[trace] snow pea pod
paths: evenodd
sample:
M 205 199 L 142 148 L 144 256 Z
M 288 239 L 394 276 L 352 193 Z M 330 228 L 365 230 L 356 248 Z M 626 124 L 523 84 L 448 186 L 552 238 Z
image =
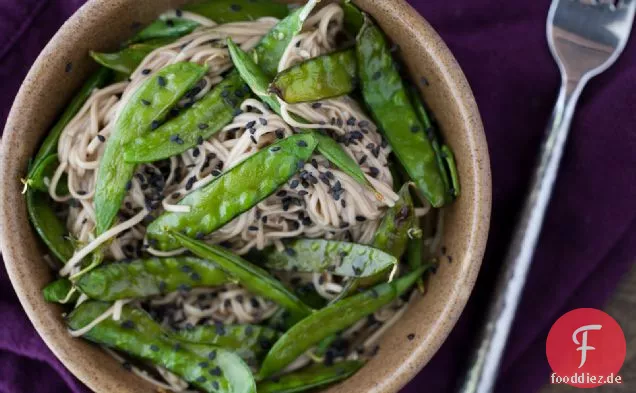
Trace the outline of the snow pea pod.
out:
M 147 237 L 157 240 L 157 247 L 166 250 L 176 248 L 177 244 L 167 231 L 182 231 L 188 236 L 194 238 L 198 235 L 211 233 L 226 224 L 239 215 L 251 208 L 274 192 L 302 168 L 304 164 L 311 156 L 316 146 L 315 139 L 309 134 L 296 134 L 260 150 L 220 176 L 207 185 L 189 194 L 177 204 L 190 207 L 190 213 L 165 212 L 147 227 Z
M 327 337 L 344 329 L 381 308 L 406 292 L 424 272 L 426 268 L 421 268 L 409 274 L 390 283 L 383 283 L 357 295 L 340 301 L 315 312 L 292 327 L 276 342 L 266 357 L 256 379 L 262 380 L 269 377 L 283 369 L 306 351 Z
M 53 153 L 39 161 L 38 164 L 33 166 L 30 172 L 27 182 L 28 185 L 31 189 L 48 193 L 48 188 L 47 181 L 50 181 L 53 177 L 55 172 L 59 165 L 59 162 L 57 153 Z M 66 174 L 63 174 L 60 179 L 56 188 L 56 193 L 59 195 L 66 195 L 69 193 Z
M 276 94 L 288 103 L 310 102 L 349 94 L 355 89 L 357 82 L 357 68 L 355 50 L 349 49 L 309 59 L 278 74 L 269 87 L 269 91 Z
M 165 38 L 152 40 L 145 42 L 131 45 L 117 52 L 109 53 L 90 51 L 90 56 L 98 63 L 105 67 L 124 74 L 129 75 L 133 73 L 135 69 L 139 66 L 146 56 L 156 49 L 175 41 L 171 38 Z
M 154 258 L 108 264 L 92 270 L 81 277 L 76 284 L 86 295 L 93 299 L 105 301 L 111 301 L 123 299 L 132 299 L 168 293 L 173 291 L 200 287 L 211 287 L 226 284 L 229 280 L 225 273 L 209 261 L 190 257 L 169 257 L 167 258 Z
M 406 257 L 408 265 L 411 270 L 414 270 L 422 266 L 422 262 L 423 254 L 422 249 L 423 245 L 421 239 L 410 239 L 407 248 L 407 257 Z M 424 283 L 421 277 L 417 282 L 418 289 L 422 293 L 424 293 Z
M 169 38 L 176 39 L 191 33 L 193 31 L 199 26 L 199 23 L 187 19 L 179 18 L 165 18 L 165 17 L 156 20 L 140 31 L 131 39 L 126 44 L 134 44 L 156 39 L 162 39 Z
M 205 392 L 234 393 L 256 393 L 255 383 L 249 367 L 236 355 L 225 349 L 209 345 L 185 345 L 172 338 L 143 310 L 124 305 L 119 322 L 109 318 L 99 323 L 82 336 L 90 341 L 127 353 L 132 356 L 163 367 L 169 370 Z M 67 324 L 71 330 L 77 330 L 86 326 L 111 307 L 110 303 L 91 301 L 80 304 L 67 318 Z
M 186 248 L 199 257 L 213 261 L 223 270 L 237 280 L 239 284 L 248 290 L 257 295 L 270 299 L 288 310 L 293 314 L 299 316 L 305 316 L 310 314 L 312 310 L 308 306 L 303 303 L 280 282 L 263 269 L 237 256 L 220 246 L 210 245 L 203 242 L 192 239 L 178 232 L 173 232 L 172 235 L 180 242 L 181 246 Z
M 236 70 L 228 74 L 223 82 L 213 88 L 205 97 L 193 104 L 193 106 L 159 128 L 155 132 L 136 138 L 125 151 L 125 159 L 130 162 L 144 163 L 151 162 L 177 155 L 193 147 L 197 144 L 217 133 L 239 113 L 239 108 L 244 99 L 249 97 L 250 93 Z M 261 66 L 272 70 L 272 75 L 276 74 L 276 69 L 284 51 L 295 34 L 300 31 L 307 15 L 315 5 L 314 0 L 303 7 L 295 11 L 278 23 L 274 29 L 265 35 L 254 51 L 264 48 L 266 55 L 261 58 Z M 178 143 L 170 142 L 177 139 Z M 172 138 L 177 134 L 179 138 Z
M 98 169 L 95 195 L 96 233 L 101 234 L 110 228 L 126 194 L 126 185 L 133 175 L 136 165 L 128 163 L 123 160 L 123 147 L 131 141 L 156 127 L 158 123 L 184 94 L 206 73 L 207 67 L 187 62 L 183 62 L 170 65 L 160 70 L 141 84 L 130 96 L 128 102 L 117 117 L 111 134 L 106 143 L 105 150 Z
M 76 301 L 80 294 L 76 292 L 69 297 L 69 294 L 73 288 L 73 284 L 69 279 L 61 278 L 47 285 L 43 290 L 43 295 L 44 299 L 48 302 L 55 303 L 68 303 Z
M 377 230 L 372 245 L 390 254 L 396 258 L 400 258 L 406 250 L 409 239 L 413 232 L 417 232 L 417 224 L 413 202 L 409 190 L 410 184 L 406 182 L 398 192 L 400 198 L 392 208 L 388 209 Z
M 112 71 L 103 67 L 90 76 L 82 86 L 68 105 L 56 123 L 47 135 L 33 161 L 29 175 L 27 177 L 27 185 L 37 167 L 38 168 L 42 161 L 46 159 L 51 155 L 57 153 L 57 147 L 59 138 L 63 130 L 78 112 L 95 89 L 103 86 L 112 78 Z
M 69 233 L 65 225 L 60 218 L 58 218 L 53 208 L 52 200 L 47 196 L 49 195 L 28 189 L 26 194 L 27 204 L 27 208 L 31 222 L 39 236 L 54 256 L 64 264 L 73 256 L 75 249 L 74 245 L 69 237 Z
M 220 24 L 225 23 L 256 20 L 262 17 L 274 17 L 280 19 L 284 18 L 289 14 L 289 10 L 288 6 L 282 3 L 269 0 L 205 0 L 184 5 L 181 9 L 187 11 L 192 12 L 212 20 Z
M 363 96 L 376 122 L 391 146 L 396 156 L 420 191 L 434 207 L 440 207 L 450 201 L 446 192 L 446 188 L 436 160 L 435 152 L 430 141 L 425 133 L 424 127 L 410 101 L 403 82 L 396 68 L 386 40 L 380 29 L 367 18 L 357 37 L 356 51 Z
M 218 324 L 214 325 L 197 326 L 192 329 L 187 329 L 179 330 L 174 333 L 175 338 L 182 341 L 198 344 L 206 344 L 215 345 L 233 351 L 249 364 L 258 362 L 275 341 L 279 338 L 280 333 L 268 327 L 256 325 L 227 325 Z
M 276 113 L 281 114 L 281 107 L 275 95 L 268 92 L 269 79 L 260 65 L 256 64 L 250 55 L 240 49 L 238 46 L 228 39 L 228 46 L 233 63 L 243 79 L 250 87 L 252 91 Z M 304 132 L 313 134 L 318 143 L 318 151 L 327 159 L 362 185 L 370 186 L 362 170 L 354 159 L 346 153 L 342 147 L 333 139 L 325 135 L 315 132 L 304 130 Z M 306 120 L 296 116 L 296 120 L 301 122 L 308 123 Z
M 271 270 L 295 271 L 319 273 L 326 272 L 341 276 L 352 277 L 366 277 L 374 275 L 398 263 L 397 258 L 378 249 L 359 244 L 331 240 L 317 239 L 296 239 L 286 244 L 286 249 L 280 252 L 272 248 L 263 253 L 264 265 Z
M 219 131 L 233 119 L 244 99 L 250 97 L 249 89 L 245 89 L 245 84 L 237 73 L 231 73 L 207 95 L 200 100 L 194 103 L 192 107 L 182 113 L 177 117 L 167 122 L 154 132 L 147 134 L 132 141 L 124 148 L 124 159 L 128 162 L 144 163 L 156 161 L 170 157 L 196 145 L 202 140 L 206 140 Z M 240 95 L 240 99 L 234 98 Z
M 443 145 L 441 149 L 441 153 L 449 172 L 451 183 L 450 193 L 456 198 L 460 195 L 461 189 L 460 185 L 458 172 L 455 159 L 454 154 L 449 146 Z
M 357 372 L 364 364 L 364 362 L 356 360 L 354 361 L 345 361 L 329 366 L 322 364 L 316 364 L 300 370 L 282 376 L 273 380 L 262 381 L 257 384 L 258 393 L 295 393 L 322 387 L 348 378 Z

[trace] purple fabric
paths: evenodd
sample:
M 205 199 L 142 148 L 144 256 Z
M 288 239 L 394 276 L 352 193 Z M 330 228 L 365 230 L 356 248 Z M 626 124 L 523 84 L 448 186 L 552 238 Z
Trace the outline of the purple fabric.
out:
M 547 380 L 549 369 L 544 353 L 545 340 L 551 324 L 566 311 L 580 307 L 601 307 L 636 257 L 636 178 L 636 113 L 633 109 L 633 88 L 636 84 L 636 40 L 632 40 L 617 65 L 590 84 L 581 100 L 551 206 L 503 366 L 497 392 L 533 393 Z M 545 22 L 549 0 L 522 0 L 505 2 L 500 0 L 410 0 L 413 4 L 437 29 L 457 58 L 470 82 L 481 110 L 489 143 L 493 174 L 493 214 L 488 250 L 475 292 L 458 324 L 438 354 L 404 391 L 451 392 L 458 378 L 475 330 L 480 324 L 488 294 L 505 251 L 528 181 L 559 83 L 558 72 L 545 43 Z M 0 271 L 0 393 L 88 392 L 54 357 L 35 332 L 15 297 L 4 271 Z M 38 53 L 61 24 L 84 1 L 80 0 L 0 0 L 0 76 L 3 83 L 0 98 L 0 126 L 4 122 L 18 87 Z

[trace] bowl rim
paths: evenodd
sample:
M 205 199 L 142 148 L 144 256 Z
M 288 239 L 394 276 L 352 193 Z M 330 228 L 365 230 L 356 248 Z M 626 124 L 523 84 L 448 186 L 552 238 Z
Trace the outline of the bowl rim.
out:
M 490 221 L 492 188 L 490 162 L 484 129 L 474 96 L 458 63 L 439 35 L 417 11 L 404 0 L 396 0 L 389 2 L 375 2 L 379 12 L 391 12 L 400 8 L 404 22 L 416 38 L 423 31 L 425 36 L 414 39 L 424 40 L 435 47 L 433 61 L 443 76 L 443 81 L 448 87 L 452 95 L 449 99 L 455 101 L 461 113 L 461 121 L 470 132 L 467 138 L 469 148 L 478 162 L 471 163 L 476 195 L 469 220 L 473 225 L 468 249 L 472 252 L 472 264 L 465 269 L 463 282 L 455 284 L 452 293 L 440 316 L 447 324 L 434 327 L 433 338 L 425 342 L 429 351 L 414 350 L 411 356 L 389 378 L 385 378 L 373 388 L 373 392 L 396 392 L 417 374 L 444 342 L 464 309 L 480 269 L 485 249 Z M 9 278 L 21 304 L 37 332 L 54 354 L 75 376 L 92 389 L 102 389 L 106 387 L 95 379 L 94 371 L 67 357 L 67 348 L 49 331 L 42 326 L 48 321 L 38 314 L 29 293 L 33 291 L 21 284 L 20 273 L 25 268 L 13 262 L 19 258 L 17 249 L 7 245 L 15 240 L 4 228 L 12 226 L 5 223 L 15 223 L 13 210 L 6 201 L 15 198 L 16 185 L 14 179 L 7 179 L 3 176 L 0 189 L 0 247 Z M 89 0 L 72 15 L 55 34 L 34 62 L 18 92 L 8 117 L 4 132 L 5 139 L 20 129 L 15 120 L 21 107 L 28 106 L 32 96 L 31 92 L 38 89 L 38 76 L 45 72 L 47 56 L 54 56 L 59 42 L 73 35 L 73 22 L 86 17 L 102 7 L 99 0 Z M 8 143 L 0 143 L 0 173 L 6 174 L 6 170 L 11 164 Z

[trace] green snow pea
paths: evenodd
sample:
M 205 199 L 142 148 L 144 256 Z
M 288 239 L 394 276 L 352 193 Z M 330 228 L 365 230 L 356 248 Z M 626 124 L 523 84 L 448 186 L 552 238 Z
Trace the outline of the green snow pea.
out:
M 250 93 L 235 69 L 226 76 L 225 80 L 200 100 L 193 104 L 193 106 L 162 126 L 153 133 L 138 137 L 125 151 L 125 159 L 130 162 L 142 163 L 155 161 L 177 155 L 191 148 L 214 135 L 232 120 L 240 112 L 239 108 L 244 99 L 249 97 Z M 261 66 L 272 69 L 272 75 L 276 74 L 276 69 L 284 51 L 295 34 L 301 30 L 306 17 L 316 4 L 312 1 L 294 12 L 278 23 L 273 30 L 267 33 L 254 50 L 256 54 L 261 49 L 265 54 L 261 59 Z M 180 137 L 179 143 L 171 143 L 171 137 L 176 135 Z
M 235 255 L 222 247 L 208 244 L 190 238 L 178 232 L 172 232 L 172 236 L 183 246 L 199 257 L 213 261 L 223 270 L 229 275 L 236 279 L 238 283 L 251 292 L 257 295 L 270 299 L 288 310 L 295 316 L 305 316 L 310 314 L 312 310 L 308 306 L 303 303 L 280 282 L 263 269 Z
M 53 153 L 44 158 L 36 165 L 31 170 L 27 184 L 31 189 L 48 193 L 47 179 L 49 182 L 53 177 L 56 170 L 59 165 L 59 162 L 57 153 Z M 59 195 L 68 195 L 69 193 L 67 182 L 67 177 L 64 173 L 60 179 L 56 188 L 56 193 Z
M 181 97 L 187 91 L 205 74 L 208 68 L 192 63 L 184 62 L 170 65 L 160 70 L 141 84 L 131 96 L 127 104 L 118 116 L 110 136 L 106 143 L 105 150 L 97 174 L 97 181 L 95 195 L 96 233 L 101 234 L 110 228 L 126 194 L 126 186 L 132 177 L 135 169 L 135 164 L 126 163 L 123 159 L 123 147 L 139 136 L 144 134 L 157 127 L 162 119 Z
M 281 19 L 285 17 L 289 14 L 289 10 L 288 6 L 282 3 L 268 0 L 205 0 L 184 5 L 181 9 L 187 11 L 192 12 L 212 20 L 219 24 L 244 21 L 251 21 L 267 16 Z
M 249 98 L 251 94 L 238 74 L 231 73 L 209 93 L 187 110 L 182 112 L 178 117 L 170 120 L 155 131 L 133 140 L 124 149 L 124 157 L 126 161 L 139 163 L 152 162 L 167 158 L 188 149 L 209 138 L 230 123 L 239 110 L 240 105 L 245 98 Z
M 256 386 L 250 370 L 240 357 L 225 349 L 209 345 L 184 344 L 172 338 L 143 310 L 124 305 L 119 322 L 107 317 L 82 336 L 90 341 L 127 353 L 132 356 L 166 368 L 203 391 L 213 393 L 256 393 Z M 71 330 L 77 330 L 86 326 L 111 307 L 111 303 L 91 301 L 80 304 L 66 319 Z
M 435 208 L 450 202 L 443 179 L 438 166 L 434 149 L 416 112 L 409 100 L 404 84 L 396 68 L 386 40 L 380 29 L 367 18 L 357 37 L 356 49 L 359 75 L 364 99 L 379 127 L 387 139 L 396 156 L 419 190 Z
M 280 371 L 309 349 L 327 337 L 344 329 L 381 308 L 406 292 L 424 272 L 426 268 L 421 268 L 409 274 L 390 283 L 383 283 L 357 295 L 342 300 L 315 312 L 290 328 L 274 345 L 266 357 L 258 374 L 257 379 L 261 380 L 269 377 Z
M 357 35 L 360 30 L 364 24 L 365 18 L 363 14 L 356 6 L 352 4 L 350 0 L 346 0 L 342 6 L 344 13 L 344 19 L 345 27 L 348 32 L 354 36 Z
M 407 248 L 407 262 L 410 269 L 414 270 L 422 266 L 423 250 L 422 251 L 423 244 L 421 239 L 410 239 Z M 420 292 L 424 294 L 424 283 L 422 278 L 417 280 L 417 285 Z
M 269 91 L 276 94 L 288 103 L 310 102 L 349 94 L 355 89 L 357 82 L 357 72 L 356 57 L 354 49 L 348 49 L 310 59 L 287 69 L 278 74 L 269 87 Z
M 315 364 L 303 369 L 282 376 L 273 380 L 262 381 L 257 384 L 258 393 L 295 393 L 317 388 L 346 379 L 356 373 L 365 363 L 361 361 L 345 361 L 333 365 Z
M 79 298 L 79 294 L 80 293 L 76 292 L 69 297 L 69 293 L 72 291 L 73 285 L 71 281 L 65 278 L 61 278 L 48 284 L 43 290 L 43 294 L 44 298 L 47 302 L 56 303 L 69 303 L 74 302 Z
M 73 118 L 79 111 L 95 89 L 103 86 L 111 79 L 112 71 L 105 68 L 101 68 L 89 77 L 68 105 L 56 123 L 47 135 L 33 161 L 30 168 L 30 172 L 27 177 L 27 184 L 32 177 L 34 172 L 40 165 L 42 161 L 57 153 L 58 142 L 61 134 L 64 129 Z
M 146 56 L 156 49 L 175 41 L 168 37 L 167 39 L 157 39 L 141 43 L 131 45 L 117 52 L 109 53 L 90 51 L 90 56 L 98 63 L 105 67 L 124 74 L 129 75 L 133 73 Z
M 167 258 L 154 258 L 108 264 L 95 269 L 82 276 L 76 283 L 83 293 L 93 299 L 105 301 L 140 298 L 172 292 L 178 290 L 200 287 L 210 287 L 217 286 L 230 282 L 225 273 L 209 261 L 190 257 L 169 257 Z
M 263 253 L 264 265 L 271 270 L 295 271 L 321 273 L 327 271 L 339 276 L 354 277 L 366 277 L 374 275 L 398 263 L 397 258 L 378 249 L 364 245 L 339 241 L 319 239 L 296 239 L 286 244 L 286 249 L 280 252 L 272 248 Z
M 277 72 L 280 60 L 283 54 L 291 41 L 301 30 L 305 21 L 320 0 L 309 0 L 304 6 L 296 10 L 276 25 L 268 34 L 264 36 L 260 43 L 254 48 L 253 53 L 255 61 L 261 68 L 265 74 L 271 77 L 275 76 Z
M 174 337 L 179 340 L 196 344 L 204 344 L 215 345 L 233 351 L 249 364 L 258 362 L 275 341 L 279 338 L 280 333 L 268 327 L 256 325 L 230 325 L 217 324 L 213 325 L 197 326 L 192 329 L 187 329 L 179 330 L 174 333 Z
M 443 148 L 440 144 L 440 139 L 432 122 L 416 89 L 411 86 L 410 93 L 410 99 L 424 127 L 427 137 L 430 141 L 435 153 L 436 161 L 446 188 L 447 198 L 451 199 L 457 196 L 455 193 L 452 182 L 458 180 L 455 178 L 451 180 L 451 171 L 457 168 L 450 168 L 445 158 L 445 154 L 442 152 Z M 451 150 L 447 147 L 448 150 Z
M 73 242 L 69 239 L 69 233 L 65 225 L 60 218 L 58 218 L 53 208 L 53 203 L 47 194 L 38 192 L 30 189 L 26 192 L 27 208 L 30 219 L 36 231 L 42 240 L 54 256 L 64 264 L 73 256 L 75 249 Z
M 178 18 L 161 18 L 154 21 L 149 25 L 140 31 L 131 39 L 126 44 L 134 44 L 156 39 L 165 39 L 169 38 L 176 39 L 191 33 L 193 31 L 199 26 L 199 23 L 189 20 L 176 17 Z
M 451 186 L 450 191 L 452 195 L 456 198 L 460 195 L 461 189 L 460 185 L 458 172 L 455 159 L 454 154 L 449 146 L 443 145 L 441 149 L 442 158 L 443 158 L 448 169 L 451 181 Z
M 406 250 L 410 236 L 417 236 L 419 231 L 415 214 L 415 208 L 409 190 L 410 184 L 406 182 L 398 192 L 400 198 L 392 208 L 388 209 L 377 230 L 372 245 L 390 254 L 396 258 L 400 258 Z
M 414 237 L 421 236 L 421 231 L 417 226 L 413 202 L 409 190 L 410 183 L 405 183 L 397 194 L 401 197 L 393 207 L 388 210 L 382 220 L 376 232 L 372 245 L 398 259 L 405 253 L 410 237 Z M 347 297 L 360 287 L 368 287 L 376 284 L 386 278 L 388 271 L 384 271 L 369 277 L 361 278 L 355 280 L 350 283 L 342 293 L 342 297 Z
M 186 213 L 165 212 L 147 227 L 147 237 L 157 240 L 159 249 L 175 249 L 177 244 L 167 231 L 181 231 L 193 238 L 213 232 L 251 208 L 274 192 L 302 168 L 304 162 L 310 158 L 316 146 L 315 139 L 309 134 L 298 134 L 279 141 L 259 151 L 218 177 L 207 185 L 189 194 L 177 204 L 190 207 L 190 212 Z
M 265 73 L 258 64 L 256 64 L 250 55 L 240 49 L 238 46 L 228 39 L 228 47 L 234 64 L 243 79 L 250 87 L 254 93 L 274 111 L 280 115 L 281 111 L 280 105 L 275 95 L 268 92 L 269 79 Z M 317 150 L 331 162 L 358 182 L 366 186 L 369 186 L 364 173 L 355 160 L 350 156 L 344 150 L 336 141 L 329 137 L 318 132 L 313 132 L 304 130 L 304 132 L 313 134 L 318 142 Z M 306 120 L 297 117 L 297 121 L 308 123 Z

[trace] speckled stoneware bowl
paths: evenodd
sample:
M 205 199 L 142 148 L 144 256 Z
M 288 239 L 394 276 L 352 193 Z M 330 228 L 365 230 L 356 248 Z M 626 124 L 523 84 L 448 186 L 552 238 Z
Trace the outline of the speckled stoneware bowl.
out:
M 399 44 L 404 59 L 441 126 L 445 138 L 456 153 L 462 190 L 462 196 L 445 211 L 444 241 L 447 257 L 441 257 L 441 266 L 431 279 L 426 296 L 417 300 L 402 319 L 381 340 L 379 354 L 352 378 L 327 390 L 332 393 L 375 392 L 396 392 L 423 368 L 445 340 L 464 308 L 478 274 L 487 238 L 491 205 L 491 184 L 488 150 L 478 110 L 467 81 L 451 53 L 432 28 L 403 0 L 356 0 L 358 6 L 373 16 L 395 43 Z M 29 224 L 20 179 L 25 176 L 28 160 L 35 152 L 56 116 L 95 65 L 87 56 L 89 49 L 112 50 L 131 34 L 131 24 L 150 21 L 163 11 L 184 2 L 175 0 L 90 0 L 57 33 L 36 61 L 21 88 L 8 119 L 2 142 L 0 204 L 2 252 L 10 278 L 24 308 L 40 335 L 61 361 L 82 381 L 98 393 L 136 393 L 154 391 L 150 385 L 128 372 L 98 348 L 68 335 L 60 314 L 62 309 L 43 300 L 41 290 L 53 277 L 42 257 L 43 253 L 35 233 Z M 72 64 L 72 70 L 66 73 L 67 64 Z M 407 340 L 412 333 L 416 339 Z

